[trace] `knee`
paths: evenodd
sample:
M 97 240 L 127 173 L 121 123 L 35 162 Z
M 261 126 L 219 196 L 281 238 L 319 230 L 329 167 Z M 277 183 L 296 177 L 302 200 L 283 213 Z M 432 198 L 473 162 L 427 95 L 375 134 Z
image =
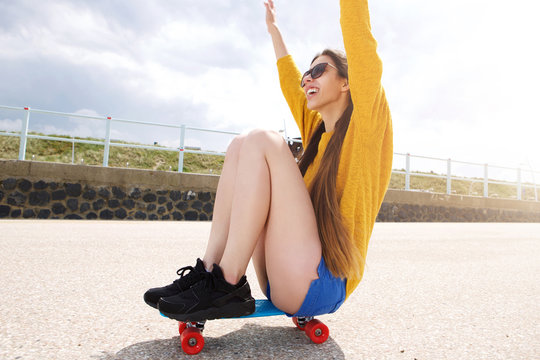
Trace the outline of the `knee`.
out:
M 258 140 L 263 139 L 275 139 L 277 138 L 282 139 L 281 135 L 277 132 L 272 130 L 262 129 L 255 129 L 250 131 L 246 136 L 250 139 L 254 139 Z
M 252 147 L 256 147 L 262 149 L 266 149 L 269 147 L 276 147 L 285 144 L 283 137 L 279 133 L 275 131 L 263 129 L 255 129 L 248 133 L 245 139 L 245 143 Z
M 227 148 L 226 153 L 227 156 L 235 156 L 239 153 L 242 146 L 247 136 L 246 134 L 243 134 L 235 136 Z

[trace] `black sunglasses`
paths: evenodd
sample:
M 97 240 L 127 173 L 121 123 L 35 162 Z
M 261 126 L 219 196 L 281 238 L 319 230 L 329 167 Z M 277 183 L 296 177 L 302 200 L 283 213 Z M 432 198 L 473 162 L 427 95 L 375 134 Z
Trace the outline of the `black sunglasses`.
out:
M 310 74 L 312 79 L 316 79 L 320 77 L 325 71 L 327 65 L 328 65 L 337 70 L 338 70 L 335 66 L 329 63 L 319 63 L 309 70 L 304 73 L 301 82 L 302 89 L 305 85 L 304 78 Z

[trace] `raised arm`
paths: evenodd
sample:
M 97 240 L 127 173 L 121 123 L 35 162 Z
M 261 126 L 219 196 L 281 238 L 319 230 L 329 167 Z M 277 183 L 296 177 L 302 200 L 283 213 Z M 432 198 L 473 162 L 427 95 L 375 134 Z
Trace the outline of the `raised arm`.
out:
M 349 77 L 351 93 L 356 112 L 362 120 L 362 127 L 366 132 L 378 125 L 372 122 L 377 119 L 373 117 L 374 104 L 380 99 L 383 92 L 381 84 L 382 68 L 382 63 L 376 51 L 377 47 L 377 43 L 372 34 L 367 0 L 341 0 L 341 24 L 344 43 L 349 65 Z
M 302 75 L 298 69 L 292 58 L 289 54 L 276 21 L 276 13 L 273 0 L 269 0 L 263 4 L 266 6 L 266 20 L 268 31 L 271 36 L 277 61 L 280 83 L 282 91 L 301 134 L 302 140 L 305 147 L 315 128 L 320 121 L 320 113 L 307 109 L 306 98 L 303 90 L 300 86 Z
M 273 0 L 268 0 L 267 2 L 263 2 L 266 8 L 266 22 L 268 31 L 271 36 L 273 44 L 276 57 L 277 60 L 289 54 L 285 44 L 281 33 L 277 25 L 276 20 L 276 14 Z
M 365 260 L 369 242 L 375 221 L 386 192 L 392 171 L 393 147 L 393 135 L 391 115 L 381 82 L 382 70 L 382 63 L 376 51 L 377 43 L 372 35 L 367 0 L 341 0 L 341 26 L 349 67 L 349 85 L 354 108 L 350 123 L 341 149 L 340 166 L 342 177 L 338 179 L 343 185 L 340 207 L 344 222 L 348 227 L 351 236 Z M 351 293 L 361 280 L 361 277 L 347 279 L 347 294 Z

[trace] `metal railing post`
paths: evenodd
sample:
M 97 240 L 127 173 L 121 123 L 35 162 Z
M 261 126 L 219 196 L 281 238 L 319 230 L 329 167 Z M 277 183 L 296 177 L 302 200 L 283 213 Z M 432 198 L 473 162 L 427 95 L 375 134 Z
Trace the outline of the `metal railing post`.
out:
M 532 180 L 533 178 L 534 191 L 535 201 L 538 201 L 537 187 L 535 179 L 534 172 L 531 167 Z
M 183 172 L 184 154 L 184 147 L 185 135 L 186 127 L 185 125 L 181 125 L 180 138 L 179 154 L 178 167 L 178 172 L 181 173 Z
M 19 160 L 25 160 L 25 156 L 27 144 L 27 139 L 29 123 L 30 112 L 30 108 L 25 106 L 24 110 L 26 111 L 26 115 L 25 119 L 22 123 L 20 137 L 19 158 Z
M 488 186 L 488 163 L 484 164 L 484 189 L 483 196 L 485 197 L 489 197 Z
M 533 183 L 534 197 L 535 201 L 538 201 L 537 188 L 535 177 L 535 172 L 532 167 L 529 159 L 527 159 L 527 163 L 531 173 Z
M 110 146 L 111 124 L 112 120 L 111 117 L 107 117 L 106 122 L 106 135 L 104 147 L 103 164 L 104 167 L 107 167 L 109 158 Z
M 447 194 L 450 195 L 451 193 L 451 161 L 450 157 L 447 161 Z
M 73 135 L 72 138 L 72 152 L 71 163 L 74 164 L 75 152 L 75 141 Z
M 521 200 L 522 196 L 521 195 L 522 190 L 521 177 L 521 168 L 517 168 L 517 199 L 520 200 Z
M 405 185 L 405 190 L 410 190 L 410 153 L 407 153 L 406 156 L 406 164 Z

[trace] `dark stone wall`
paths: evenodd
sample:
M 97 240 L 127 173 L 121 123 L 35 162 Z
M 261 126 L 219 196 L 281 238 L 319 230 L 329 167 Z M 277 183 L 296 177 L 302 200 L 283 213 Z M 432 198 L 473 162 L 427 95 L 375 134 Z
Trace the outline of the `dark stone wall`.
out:
M 377 222 L 540 222 L 540 212 L 532 212 L 513 209 L 473 208 L 461 208 L 449 206 L 438 206 L 411 204 L 392 203 L 383 203 L 377 217 Z
M 27 179 L 10 177 L 0 180 L 0 218 L 23 219 L 58 219 L 147 220 L 212 220 L 213 207 L 215 199 L 215 193 L 209 192 L 196 192 L 189 190 L 169 190 L 133 187 L 113 186 L 108 185 L 98 186 L 85 185 L 78 183 L 37 181 L 33 182 Z
M 215 195 L 219 177 L 214 175 L 184 174 L 144 170 L 98 167 L 23 161 L 12 161 L 0 160 L 0 219 L 89 219 L 118 220 L 212 220 Z M 398 190 L 388 190 L 377 217 L 379 222 L 540 222 L 540 202 L 461 196 Z

